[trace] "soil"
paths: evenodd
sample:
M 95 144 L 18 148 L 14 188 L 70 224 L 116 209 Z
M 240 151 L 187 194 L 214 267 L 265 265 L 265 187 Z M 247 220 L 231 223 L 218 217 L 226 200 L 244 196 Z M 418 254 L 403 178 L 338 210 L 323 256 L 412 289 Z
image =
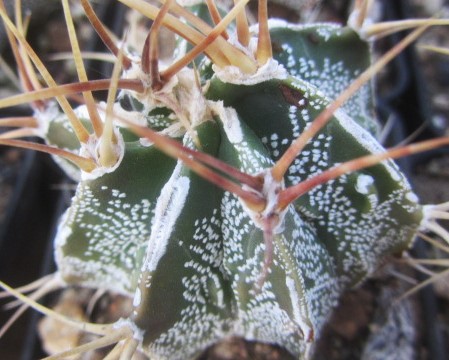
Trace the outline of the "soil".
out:
M 419 294 L 397 301 L 407 290 L 419 281 L 415 271 L 393 258 L 371 279 L 359 287 L 345 293 L 318 343 L 314 360 L 385 359 L 434 359 L 425 332 L 425 311 Z M 104 294 L 94 295 L 93 291 L 82 289 L 69 289 L 62 292 L 58 299 L 53 301 L 53 306 L 63 313 L 68 312 L 76 318 L 85 319 L 87 309 L 89 321 L 98 322 L 110 322 L 127 315 L 130 310 L 129 298 Z M 418 48 L 419 63 L 430 94 L 431 116 L 428 127 L 436 134 L 448 134 L 449 120 L 449 74 L 449 58 Z M 439 153 L 415 168 L 412 178 L 416 191 L 425 203 L 440 203 L 449 200 L 449 154 Z M 233 337 L 204 351 L 199 360 L 294 359 L 285 350 L 265 344 L 247 342 Z M 318 1 L 303 2 L 292 11 L 289 7 L 294 1 L 275 1 L 270 13 L 296 20 L 312 12 L 320 20 L 344 20 L 348 1 L 321 1 L 320 12 L 313 12 Z M 44 348 L 52 352 L 70 345 L 90 341 L 89 337 L 46 319 L 39 324 L 39 331 L 44 340 Z M 7 149 L 0 152 L 0 225 L 9 200 L 21 157 L 21 151 Z M 449 344 L 449 278 L 444 278 L 436 284 L 437 323 L 443 343 Z M 67 50 L 66 35 L 58 30 L 65 27 L 57 19 L 47 23 L 43 32 L 52 40 L 38 45 L 50 52 Z M 442 28 L 427 33 L 421 42 L 449 47 L 448 29 Z M 413 0 L 413 11 L 419 16 L 432 16 L 435 8 L 444 3 Z M 70 71 L 61 64 L 53 64 L 60 76 L 57 82 L 65 82 Z M 105 352 L 99 352 L 84 359 L 102 359 Z M 448 5 L 442 11 L 447 17 Z M 93 296 L 98 299 L 94 304 L 91 300 Z M 62 333 L 67 334 L 62 341 Z

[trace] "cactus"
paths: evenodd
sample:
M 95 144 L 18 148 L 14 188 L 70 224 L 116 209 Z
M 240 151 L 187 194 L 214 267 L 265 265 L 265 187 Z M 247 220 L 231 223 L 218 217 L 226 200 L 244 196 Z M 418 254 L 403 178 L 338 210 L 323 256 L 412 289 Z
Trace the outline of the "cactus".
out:
M 133 311 L 129 317 L 107 326 L 84 324 L 85 329 L 104 336 L 90 345 L 90 349 L 114 343 L 130 358 L 136 348 L 155 359 L 190 359 L 221 339 L 231 336 L 280 345 L 299 358 L 308 358 L 313 352 L 313 345 L 343 290 L 361 283 L 389 257 L 410 249 L 417 231 L 433 220 L 414 194 L 405 176 L 391 158 L 448 144 L 447 137 L 385 152 L 377 140 L 379 125 L 374 116 L 372 87 L 367 82 L 399 48 L 371 67 L 371 50 L 362 21 L 364 5 L 359 2 L 349 26 L 329 24 L 295 25 L 267 19 L 266 1 L 259 0 L 259 25 L 248 28 L 244 13 L 245 0 L 239 2 L 222 18 L 213 1 L 189 3 L 189 7 L 167 0 L 158 8 L 142 0 L 119 1 L 154 20 L 141 55 L 125 44 L 118 48 L 96 18 L 88 0 L 81 1 L 91 22 L 117 59 L 111 79 L 90 83 L 85 75 L 67 0 L 62 1 L 80 83 L 58 87 L 26 42 L 22 24 L 12 24 L 2 5 L 0 11 L 16 55 L 27 94 L 0 101 L 0 107 L 31 101 L 35 123 L 21 131 L 42 136 L 46 146 L 15 139 L 18 133 L 5 133 L 0 143 L 50 152 L 69 176 L 77 180 L 77 188 L 71 204 L 61 219 L 55 241 L 55 258 L 58 270 L 54 278 L 65 286 L 78 285 L 121 293 L 133 298 Z M 158 62 L 158 32 L 163 25 L 177 34 L 176 60 L 162 71 Z M 85 104 L 73 109 L 64 96 L 81 91 Z M 110 87 L 107 103 L 96 103 L 91 91 Z M 42 89 L 32 69 L 36 68 L 48 85 Z M 418 28 L 400 47 L 413 40 L 424 29 Z M 7 290 L 29 303 L 35 304 L 4 284 Z M 60 355 L 76 354 L 82 347 Z M 228 25 L 236 18 L 236 26 Z

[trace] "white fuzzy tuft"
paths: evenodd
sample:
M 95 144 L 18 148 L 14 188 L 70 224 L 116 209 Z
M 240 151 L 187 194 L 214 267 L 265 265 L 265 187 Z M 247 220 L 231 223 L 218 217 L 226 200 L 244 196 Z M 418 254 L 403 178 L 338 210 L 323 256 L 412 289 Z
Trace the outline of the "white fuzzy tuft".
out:
M 423 207 L 423 211 L 424 215 L 423 219 L 420 225 L 420 230 L 425 231 L 429 231 L 434 233 L 439 236 L 449 245 L 449 231 L 442 226 L 438 221 L 441 220 L 449 220 L 449 202 L 440 204 L 434 205 L 427 205 Z
M 229 66 L 221 68 L 213 64 L 213 69 L 216 75 L 221 81 L 225 83 L 229 83 L 241 85 L 252 85 L 260 83 L 274 79 L 283 79 L 287 78 L 287 72 L 285 68 L 279 63 L 275 59 L 270 59 L 267 63 L 262 66 L 253 74 L 248 74 L 244 73 L 237 67 L 233 66 Z

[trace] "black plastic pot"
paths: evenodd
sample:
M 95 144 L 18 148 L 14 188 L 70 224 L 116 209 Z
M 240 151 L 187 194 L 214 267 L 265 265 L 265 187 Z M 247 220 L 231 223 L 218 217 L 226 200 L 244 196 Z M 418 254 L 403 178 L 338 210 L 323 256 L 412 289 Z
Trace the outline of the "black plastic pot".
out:
M 53 271 L 53 254 L 52 241 L 59 217 L 67 206 L 71 193 L 69 189 L 61 190 L 61 186 L 69 183 L 46 155 L 24 152 L 14 190 L 4 221 L 0 226 L 0 279 L 14 286 L 23 285 Z M 430 118 L 431 113 L 425 93 L 425 83 L 414 54 L 414 50 L 410 48 L 395 59 L 389 68 L 392 75 L 392 85 L 388 94 L 383 94 L 378 101 L 378 110 L 380 115 L 394 115 L 395 123 L 388 142 L 396 144 L 412 133 Z M 44 355 L 40 347 L 36 332 L 36 326 L 39 315 L 33 312 L 23 317 L 0 341 L 0 358 L 5 359 L 16 359 L 29 360 L 38 358 Z M 444 344 L 442 334 L 436 326 L 437 304 L 431 288 L 427 288 L 421 292 L 422 320 L 425 346 L 428 350 L 429 359 L 446 359 L 447 350 Z M 124 8 L 115 2 L 104 2 L 98 10 L 101 17 L 106 20 L 108 26 L 116 31 L 117 35 L 121 36 Z M 407 18 L 407 0 L 397 1 L 383 0 L 385 20 Z M 434 152 L 399 160 L 400 165 L 408 174 L 419 164 L 431 157 L 448 150 L 438 150 Z M 87 67 L 95 70 L 91 72 L 90 79 L 110 73 L 110 68 L 91 61 Z M 420 139 L 431 138 L 438 134 L 428 128 L 419 135 Z M 90 46 L 90 50 L 102 48 L 101 42 L 95 37 Z M 0 325 L 11 314 L 0 311 Z M 393 37 L 389 47 L 401 39 L 401 34 Z M 417 247 L 416 252 L 422 251 Z
M 52 271 L 54 265 L 49 256 L 52 252 L 50 239 L 57 215 L 61 210 L 58 206 L 61 196 L 61 192 L 57 186 L 61 184 L 62 174 L 48 160 L 48 158 L 35 153 L 26 151 L 20 162 L 20 169 L 3 223 L 0 228 L 1 235 L 0 242 L 0 279 L 13 286 L 18 286 L 29 283 Z M 34 351 L 30 352 L 33 356 L 24 356 L 34 348 L 35 334 L 29 335 L 30 331 L 35 332 L 35 314 L 26 313 L 0 341 L 0 353 L 3 359 L 29 359 L 36 358 Z M 0 311 L 0 324 L 5 323 L 11 312 Z

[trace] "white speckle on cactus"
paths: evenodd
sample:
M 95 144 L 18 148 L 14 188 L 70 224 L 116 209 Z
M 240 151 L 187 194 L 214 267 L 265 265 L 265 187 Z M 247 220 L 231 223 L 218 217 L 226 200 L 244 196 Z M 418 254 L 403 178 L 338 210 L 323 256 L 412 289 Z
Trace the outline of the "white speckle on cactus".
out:
M 223 321 L 219 316 L 201 310 L 203 306 L 196 304 L 183 314 L 183 321 L 178 322 L 166 332 L 164 333 L 153 343 L 149 349 L 150 354 L 155 358 L 168 359 L 183 359 L 191 357 L 195 354 L 195 350 L 192 346 L 194 343 L 196 348 L 198 343 L 200 348 L 204 349 L 211 345 L 217 337 L 220 338 L 225 336 L 227 331 L 230 327 L 227 321 Z
M 109 264 L 103 264 L 100 262 L 92 260 L 82 260 L 76 257 L 64 257 L 64 262 L 57 266 L 62 276 L 70 279 L 70 275 L 76 276 L 85 277 L 82 282 L 83 286 L 112 291 L 125 295 L 132 296 L 130 289 L 132 285 L 129 271 L 124 271 L 116 266 Z
M 319 26 L 321 27 L 317 27 L 317 34 L 321 36 L 324 40 L 324 41 L 328 41 L 331 37 L 332 36 L 336 34 L 335 30 L 337 29 L 337 36 L 339 27 L 335 28 L 327 26 Z M 315 23 L 314 25 L 316 25 Z
M 295 76 L 313 85 L 318 89 L 330 100 L 334 99 L 351 84 L 351 83 L 359 74 L 359 70 L 350 70 L 343 61 L 336 61 L 324 56 L 318 60 L 309 58 L 307 53 L 303 54 L 293 51 L 292 47 L 287 43 L 282 43 L 284 62 L 290 75 Z M 365 105 L 370 103 L 370 99 L 371 93 L 369 84 L 362 87 L 359 91 L 343 104 L 342 109 L 349 114 L 356 114 L 357 120 L 361 122 L 364 127 L 369 126 L 377 131 L 374 120 L 372 118 L 371 108 Z M 339 26 L 326 26 L 314 28 L 315 30 L 314 34 L 321 35 L 329 34 L 325 36 L 325 38 L 331 34 L 338 37 L 336 30 Z M 312 26 L 297 26 L 294 31 L 306 30 Z
M 356 191 L 357 191 L 362 194 L 368 194 L 369 192 L 370 187 L 374 182 L 374 180 L 372 176 L 362 174 L 358 176 L 356 186 Z
M 133 301 L 133 305 L 134 307 L 138 307 L 141 303 L 142 295 L 141 291 L 139 287 L 137 287 L 134 296 Z
M 414 192 L 411 191 L 406 194 L 407 201 L 408 200 L 412 203 L 417 203 L 419 202 L 419 198 L 418 197 Z
M 235 335 L 244 334 L 247 339 L 258 339 L 259 341 L 276 342 L 281 338 L 285 347 L 294 353 L 304 352 L 308 346 L 305 340 L 310 339 L 311 329 L 317 327 L 327 318 L 330 306 L 335 304 L 338 285 L 323 268 L 323 255 L 326 259 L 325 249 L 317 243 L 313 234 L 313 229 L 300 219 L 293 209 L 289 208 L 284 232 L 276 236 L 274 259 L 272 268 L 260 292 L 255 293 L 252 286 L 258 278 L 262 264 L 264 249 L 263 243 L 251 244 L 251 239 L 257 240 L 257 231 L 253 229 L 252 222 L 247 214 L 243 212 L 241 203 L 231 194 L 225 193 L 222 203 L 222 212 L 228 214 L 235 209 L 236 216 L 223 218 L 222 235 L 230 241 L 224 242 L 225 260 L 225 269 L 241 276 L 233 276 L 233 289 L 236 294 L 236 299 L 249 299 L 245 304 L 238 302 L 239 313 L 238 320 L 234 330 Z M 281 308 L 273 292 L 271 273 L 274 280 L 279 267 L 282 274 L 286 274 L 294 281 L 295 285 L 290 281 L 286 280 L 285 286 L 296 286 L 296 294 L 292 295 L 289 290 L 288 301 L 295 303 L 296 319 L 292 319 L 285 310 Z M 304 287 L 305 279 L 321 285 L 314 287 Z M 246 286 L 249 295 L 240 294 Z
M 188 237 L 184 243 L 178 244 L 183 253 L 188 253 L 189 260 L 183 263 L 183 272 L 180 285 L 185 306 L 181 309 L 173 309 L 173 311 L 181 311 L 182 317 L 158 336 L 150 345 L 148 351 L 150 356 L 174 359 L 184 359 L 192 356 L 198 351 L 196 346 L 197 342 L 204 348 L 210 345 L 218 339 L 224 336 L 231 328 L 231 319 L 227 317 L 228 305 L 223 289 L 223 283 L 221 267 L 223 256 L 220 228 L 221 223 L 218 209 L 213 209 L 207 217 L 198 218 L 193 221 L 194 234 L 192 238 Z M 190 213 L 187 205 L 183 210 L 184 214 L 195 215 Z M 177 232 L 176 236 L 185 236 L 185 234 Z M 205 311 L 206 306 L 209 310 L 216 309 L 213 311 Z M 188 196 L 188 201 L 193 200 Z
M 268 24 L 270 29 L 282 28 L 283 29 L 291 29 L 296 31 L 304 29 L 313 28 L 318 28 L 320 32 L 319 36 L 327 37 L 330 32 L 341 29 L 341 25 L 337 24 L 327 23 L 300 24 L 293 24 L 281 19 L 269 19 Z
M 62 217 L 55 240 L 56 258 L 60 272 L 66 279 L 74 275 L 85 280 L 85 285 L 101 287 L 103 283 L 121 293 L 128 293 L 133 290 L 130 277 L 127 272 L 135 270 L 136 255 L 145 249 L 147 240 L 150 235 L 148 215 L 151 211 L 152 205 L 147 199 L 141 199 L 138 204 L 131 205 L 125 202 L 126 194 L 115 189 L 109 190 L 107 186 L 101 186 L 103 196 L 110 199 L 106 208 L 99 200 L 87 183 L 80 183 L 71 206 Z M 65 254 L 65 247 L 70 237 L 75 236 L 73 229 L 76 223 L 78 232 L 82 231 L 89 240 L 83 248 L 79 258 Z M 116 264 L 122 264 L 123 269 Z

